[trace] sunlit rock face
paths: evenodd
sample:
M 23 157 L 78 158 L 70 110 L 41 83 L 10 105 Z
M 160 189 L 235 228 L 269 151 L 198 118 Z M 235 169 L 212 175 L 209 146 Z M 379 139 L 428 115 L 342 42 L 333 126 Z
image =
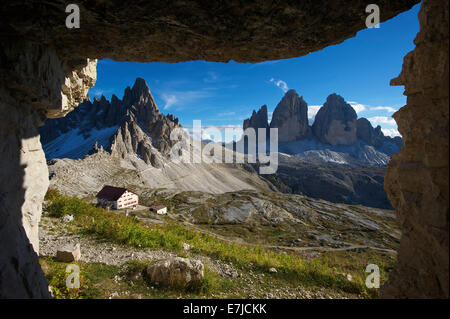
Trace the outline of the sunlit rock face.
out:
M 43 199 L 48 187 L 48 171 L 43 151 L 37 133 L 38 114 L 28 105 L 21 105 L 10 96 L 9 92 L 0 88 L 0 111 L 2 115 L 2 123 L 0 127 L 0 141 L 1 164 L 0 175 L 0 298 L 22 298 L 27 297 L 40 298 L 49 296 L 46 280 L 39 265 L 36 252 L 39 250 L 38 225 L 40 219 Z
M 75 110 L 63 118 L 53 119 L 48 119 L 43 126 L 39 128 L 42 143 L 48 159 L 57 158 L 83 158 L 93 146 L 94 142 L 98 142 L 104 149 L 116 156 L 124 158 L 129 154 L 138 154 L 146 163 L 156 167 L 162 167 L 162 155 L 167 156 L 175 142 L 170 139 L 171 132 L 176 128 L 181 128 L 179 120 L 172 115 L 164 115 L 158 108 L 144 79 L 138 77 L 132 88 L 126 87 L 122 101 L 114 95 L 109 102 L 103 94 L 100 99 L 95 97 L 92 102 L 88 99 L 84 100 Z
M 48 284 L 36 258 L 39 251 L 38 228 L 42 210 L 42 203 L 49 184 L 47 165 L 37 128 L 47 116 L 61 116 L 73 109 L 85 96 L 89 88 L 94 85 L 96 78 L 96 60 L 85 59 L 72 64 L 62 61 L 53 50 L 34 44 L 17 41 L 4 44 L 0 66 L 1 72 L 0 85 L 0 111 L 2 115 L 2 124 L 0 128 L 0 164 L 2 168 L 0 174 L 0 298 L 23 298 L 27 297 L 38 298 L 49 297 Z
M 404 85 L 408 104 L 394 114 L 399 130 L 403 137 L 404 143 L 400 153 L 393 156 L 389 164 L 385 180 L 385 188 L 392 203 L 396 209 L 398 221 L 401 225 L 403 234 L 401 239 L 397 267 L 382 291 L 382 296 L 389 298 L 449 298 L 449 88 L 449 60 L 448 56 L 449 34 L 449 18 L 448 3 L 442 1 L 424 0 L 419 15 L 421 29 L 415 40 L 416 48 L 405 57 L 401 74 L 391 81 L 391 85 Z
M 357 115 L 353 108 L 340 96 L 336 94 L 332 94 L 327 97 L 327 100 L 323 106 L 319 110 L 316 116 L 312 129 L 315 136 L 323 143 L 334 145 L 347 145 L 354 144 L 357 138 L 356 131 L 356 127 Z
M 271 128 L 278 128 L 278 136 L 279 142 L 289 142 L 303 139 L 311 136 L 311 131 L 308 122 L 307 111 L 308 105 L 303 99 L 303 97 L 299 97 L 295 90 L 288 90 L 274 110 L 272 119 L 270 125 Z

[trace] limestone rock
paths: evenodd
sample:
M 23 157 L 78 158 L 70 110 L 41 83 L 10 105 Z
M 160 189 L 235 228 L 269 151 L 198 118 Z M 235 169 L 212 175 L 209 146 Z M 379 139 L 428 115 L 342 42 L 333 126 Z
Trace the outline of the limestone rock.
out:
M 246 2 L 193 0 L 170 3 L 155 1 L 128 1 L 126 6 L 119 2 L 106 3 L 102 0 L 78 1 L 81 14 L 81 28 L 68 30 L 64 22 L 67 3 L 63 1 L 50 2 L 10 0 L 0 7 L 0 29 L 8 31 L 1 35 L 7 39 L 21 37 L 26 40 L 56 48 L 60 56 L 76 60 L 87 57 L 106 58 L 122 61 L 152 62 L 150 61 L 173 62 L 193 60 L 253 62 L 302 56 L 352 37 L 360 30 L 365 29 L 366 10 L 367 2 L 357 1 L 350 3 L 345 0 L 323 1 L 319 3 L 306 1 L 284 2 L 270 2 L 259 0 Z M 381 14 L 381 23 L 404 11 L 408 10 L 420 0 L 407 0 L 387 1 L 377 1 Z
M 377 126 L 377 130 L 374 129 L 369 121 L 365 118 L 359 118 L 356 123 L 357 127 L 357 137 L 361 139 L 368 144 L 371 145 L 378 147 L 381 146 L 383 141 L 384 137 L 379 126 Z
M 84 68 L 96 62 L 87 59 L 76 61 L 64 61 L 58 57 L 52 49 L 36 44 L 13 40 L 3 44 L 0 78 L 0 110 L 3 115 L 0 131 L 1 142 L 0 147 L 3 161 L 0 173 L 0 193 L 5 195 L 0 199 L 0 247 L 1 254 L 0 263 L 0 298 L 50 298 L 47 281 L 39 265 L 37 255 L 39 251 L 38 226 L 42 211 L 42 202 L 48 187 L 48 170 L 37 127 L 49 113 L 63 115 L 71 105 L 75 105 L 80 94 L 93 84 L 95 73 Z M 71 88 L 63 93 L 63 84 Z M 79 79 L 74 81 L 66 79 Z
M 256 135 L 258 135 L 258 129 L 261 128 L 266 130 L 266 136 L 268 136 L 267 134 L 267 130 L 269 127 L 268 118 L 267 105 L 263 105 L 257 112 L 254 110 L 251 117 L 249 119 L 245 119 L 243 123 L 243 128 L 244 132 L 247 128 L 253 128 L 255 131 Z
M 356 125 L 357 115 L 353 108 L 340 96 L 336 94 L 332 94 L 327 97 L 325 104 L 321 107 L 316 115 L 312 128 L 314 135 L 323 143 L 327 143 L 333 145 L 349 145 L 355 143 L 357 138 L 356 131 Z
M 65 118 L 47 120 L 44 126 L 40 128 L 41 138 L 49 160 L 55 157 L 75 158 L 81 158 L 87 155 L 91 155 L 103 150 L 122 158 L 135 154 L 147 163 L 158 168 L 164 164 L 164 156 L 167 156 L 175 141 L 170 141 L 170 133 L 176 128 L 181 127 L 177 118 L 173 115 L 164 116 L 159 110 L 144 79 L 137 78 L 133 87 L 126 87 L 122 101 L 113 95 L 110 103 L 103 94 L 100 99 L 95 97 L 92 102 L 88 99 L 84 100 L 77 109 L 69 113 Z M 79 145 L 73 145 L 73 149 L 67 148 L 65 153 L 59 152 L 59 144 L 53 145 L 52 142 L 59 138 L 65 138 L 66 135 L 71 136 L 80 136 L 86 141 L 96 140 L 93 148 L 89 150 Z
M 156 262 L 147 268 L 147 273 L 151 282 L 157 284 L 164 286 L 177 287 L 191 287 L 201 283 L 204 277 L 204 266 L 200 261 L 177 257 L 173 257 L 168 259 Z
M 148 164 L 158 168 L 162 166 L 164 162 L 164 158 L 152 144 L 152 139 L 146 134 L 134 115 L 131 112 L 123 121 L 117 132 L 113 135 L 110 148 L 112 155 L 124 158 L 131 154 L 135 154 L 138 156 Z M 169 145 L 170 142 L 166 140 L 167 144 L 164 145 Z
M 66 111 L 61 95 L 66 76 L 88 57 L 109 58 L 120 60 L 175 62 L 196 59 L 249 62 L 300 56 L 342 41 L 364 28 L 366 2 L 326 1 L 318 5 L 314 2 L 285 3 L 280 1 L 267 6 L 267 1 L 222 3 L 198 1 L 177 2 L 169 5 L 156 2 L 129 2 L 124 6 L 118 2 L 107 5 L 102 1 L 80 2 L 83 28 L 69 31 L 60 18 L 66 7 L 66 2 L 12 1 L 0 6 L 2 37 L 2 51 L 0 65 L 0 109 L 6 117 L 0 126 L 2 163 L 0 193 L 5 195 L 0 198 L 0 253 L 0 298 L 49 297 L 46 281 L 28 238 L 25 226 L 30 220 L 23 214 L 22 205 L 29 205 L 31 216 L 36 216 L 46 188 L 45 163 L 41 147 L 22 150 L 22 142 L 37 137 L 36 126 L 54 109 L 54 116 L 59 116 Z M 416 49 L 405 58 L 402 74 L 391 83 L 405 85 L 408 105 L 394 115 L 405 141 L 401 153 L 392 159 L 386 181 L 386 188 L 397 211 L 403 231 L 398 270 L 393 274 L 383 294 L 389 297 L 448 297 L 448 125 L 449 121 L 448 84 L 448 5 L 445 1 L 423 0 L 420 15 L 421 29 L 415 41 Z M 380 1 L 381 23 L 410 8 L 419 0 Z M 37 179 L 30 175 L 38 167 Z M 123 23 L 131 20 L 137 23 Z
M 311 131 L 308 123 L 307 108 L 307 104 L 303 99 L 303 97 L 299 97 L 295 90 L 289 90 L 275 108 L 270 125 L 271 128 L 278 128 L 278 138 L 279 142 L 286 142 L 300 140 L 310 136 Z
M 393 138 L 384 135 L 379 124 L 377 127 L 373 128 L 370 122 L 365 118 L 359 118 L 356 123 L 357 129 L 357 138 L 362 140 L 369 145 L 371 145 L 377 148 L 382 147 L 385 142 L 393 142 L 397 146 L 399 150 L 403 144 L 402 139 L 399 135 Z
M 77 261 L 81 258 L 81 254 L 80 245 L 78 242 L 75 246 L 69 245 L 64 246 L 58 249 L 56 255 L 56 260 L 61 262 L 65 262 L 68 263 L 73 261 Z
M 449 111 L 449 58 L 448 54 L 449 38 L 449 10 L 448 3 L 430 0 L 424 0 L 419 15 L 420 31 L 414 41 L 416 48 L 405 57 L 401 74 L 391 81 L 391 85 L 404 85 L 408 103 L 393 115 L 404 140 L 404 144 L 400 152 L 392 157 L 387 170 L 385 181 L 385 188 L 397 214 L 397 220 L 403 230 L 398 253 L 398 262 L 394 271 L 390 274 L 388 282 L 382 287 L 381 296 L 387 298 L 449 298 Z
M 72 222 L 74 218 L 74 216 L 72 215 L 64 215 L 62 219 L 64 221 L 62 222 L 68 223 Z
M 92 88 L 96 81 L 96 73 L 97 59 L 87 59 L 86 62 L 79 63 L 69 72 L 66 73 L 64 83 L 61 87 L 61 100 L 62 98 L 60 109 L 55 112 L 55 110 L 53 110 L 46 115 L 49 117 L 59 117 L 66 114 L 79 105 L 85 98 L 90 88 Z

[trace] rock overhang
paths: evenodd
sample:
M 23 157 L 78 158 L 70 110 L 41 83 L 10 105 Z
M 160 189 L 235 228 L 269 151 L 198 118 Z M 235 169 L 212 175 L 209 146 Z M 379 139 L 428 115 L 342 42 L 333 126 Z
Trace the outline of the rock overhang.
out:
M 192 0 L 166 3 L 162 2 L 81 0 L 76 3 L 80 9 L 80 28 L 68 29 L 65 24 L 67 2 L 59 0 L 50 2 L 32 1 L 23 2 L 14 0 L 2 5 L 0 27 L 2 40 L 18 38 L 48 46 L 54 49 L 60 57 L 69 57 L 72 61 L 88 58 L 108 58 L 121 61 L 152 62 L 150 61 L 175 62 L 191 60 L 253 62 L 298 57 L 334 44 L 340 43 L 366 27 L 365 22 L 368 15 L 366 8 L 370 1 L 294 1 L 272 2 L 263 0 L 249 1 L 210 1 Z M 418 0 L 381 0 L 376 2 L 380 9 L 380 20 L 385 21 L 412 7 Z

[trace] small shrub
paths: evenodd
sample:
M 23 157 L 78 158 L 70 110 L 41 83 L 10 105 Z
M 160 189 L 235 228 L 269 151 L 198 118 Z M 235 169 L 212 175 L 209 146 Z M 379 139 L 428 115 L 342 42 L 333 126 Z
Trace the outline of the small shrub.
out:
M 67 215 L 79 216 L 88 212 L 92 209 L 92 206 L 82 200 L 75 197 L 71 197 L 62 195 L 60 195 L 53 198 L 50 205 L 47 208 L 47 210 L 50 214 L 50 216 L 57 217 L 61 217 Z
M 47 191 L 46 196 L 45 194 L 44 200 L 48 201 L 52 201 L 61 196 L 60 192 L 56 189 L 52 189 L 50 187 Z

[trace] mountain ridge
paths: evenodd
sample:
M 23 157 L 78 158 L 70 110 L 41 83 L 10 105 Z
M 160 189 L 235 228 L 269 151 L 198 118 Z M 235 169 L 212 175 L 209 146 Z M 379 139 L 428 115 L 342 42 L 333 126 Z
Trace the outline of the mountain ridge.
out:
M 333 145 L 310 139 L 314 136 L 311 128 L 304 119 L 300 126 L 295 123 L 298 119 L 307 117 L 307 104 L 293 89 L 280 104 L 280 112 L 274 116 L 280 120 L 272 125 L 289 132 L 298 129 L 302 132 L 290 141 L 279 143 L 278 171 L 272 175 L 258 175 L 259 164 L 185 163 L 174 163 L 169 155 L 174 142 L 169 138 L 173 129 L 182 128 L 177 118 L 171 114 L 164 115 L 159 110 L 144 79 L 138 78 L 133 86 L 125 89 L 122 101 L 113 94 L 110 101 L 103 97 L 85 100 L 81 105 L 62 119 L 49 119 L 40 130 L 43 147 L 48 160 L 51 185 L 58 185 L 68 193 L 73 192 L 98 191 L 104 183 L 137 188 L 169 188 L 216 193 L 231 192 L 245 189 L 279 191 L 304 195 L 339 202 L 387 208 L 391 207 L 383 188 L 384 165 L 389 161 L 389 156 L 397 150 L 394 146 L 381 152 L 365 142 L 379 143 L 384 139 L 380 129 L 371 129 L 370 124 L 360 120 L 359 124 L 363 129 L 355 145 Z M 246 127 L 261 126 L 268 131 L 270 127 L 267 115 L 267 105 L 252 113 L 253 118 L 245 122 Z M 290 121 L 287 125 L 283 119 Z
M 307 113 L 308 105 L 304 99 L 298 95 L 296 91 L 291 89 L 287 91 L 274 110 L 272 119 L 266 126 L 262 122 L 267 116 L 267 106 L 261 107 L 257 113 L 254 109 L 251 117 L 244 120 L 243 129 L 252 128 L 256 130 L 260 127 L 278 128 L 279 144 L 279 151 L 305 158 L 309 156 L 306 152 L 314 152 L 318 150 L 325 150 L 335 152 L 342 152 L 351 156 L 356 160 L 361 160 L 359 165 L 387 165 L 390 157 L 399 151 L 402 144 L 401 137 L 392 138 L 383 134 L 380 125 L 374 128 L 366 118 L 358 118 L 354 109 L 339 95 L 335 93 L 330 94 L 323 105 L 316 114 L 313 124 L 309 126 Z M 314 156 L 324 158 L 317 152 Z M 345 163 L 350 164 L 347 160 Z
M 48 119 L 40 129 L 41 141 L 47 154 L 51 154 L 49 159 L 56 157 L 78 158 L 88 154 L 89 150 L 94 146 L 94 142 L 89 139 L 93 130 L 100 131 L 111 135 L 106 139 L 101 132 L 101 142 L 97 144 L 113 154 L 123 157 L 130 152 L 138 152 L 143 153 L 143 157 L 146 163 L 156 163 L 154 159 L 157 151 L 164 155 L 168 155 L 175 141 L 170 141 L 170 134 L 174 128 L 181 127 L 178 118 L 170 114 L 164 115 L 159 110 L 144 79 L 138 77 L 132 88 L 126 87 L 122 101 L 113 94 L 109 102 L 103 94 L 100 98 L 94 97 L 92 103 L 88 97 L 76 109 L 63 118 L 59 119 Z M 57 138 L 62 139 L 63 135 L 73 130 L 77 130 L 78 135 L 82 135 L 88 144 L 84 148 L 84 152 L 56 152 L 49 150 L 55 145 L 48 145 Z M 66 143 L 70 143 L 72 136 L 67 136 Z M 125 133 L 129 129 L 133 129 L 134 134 Z M 114 129 L 119 129 L 114 134 L 110 134 Z M 146 143 L 142 143 L 142 139 L 146 139 Z

